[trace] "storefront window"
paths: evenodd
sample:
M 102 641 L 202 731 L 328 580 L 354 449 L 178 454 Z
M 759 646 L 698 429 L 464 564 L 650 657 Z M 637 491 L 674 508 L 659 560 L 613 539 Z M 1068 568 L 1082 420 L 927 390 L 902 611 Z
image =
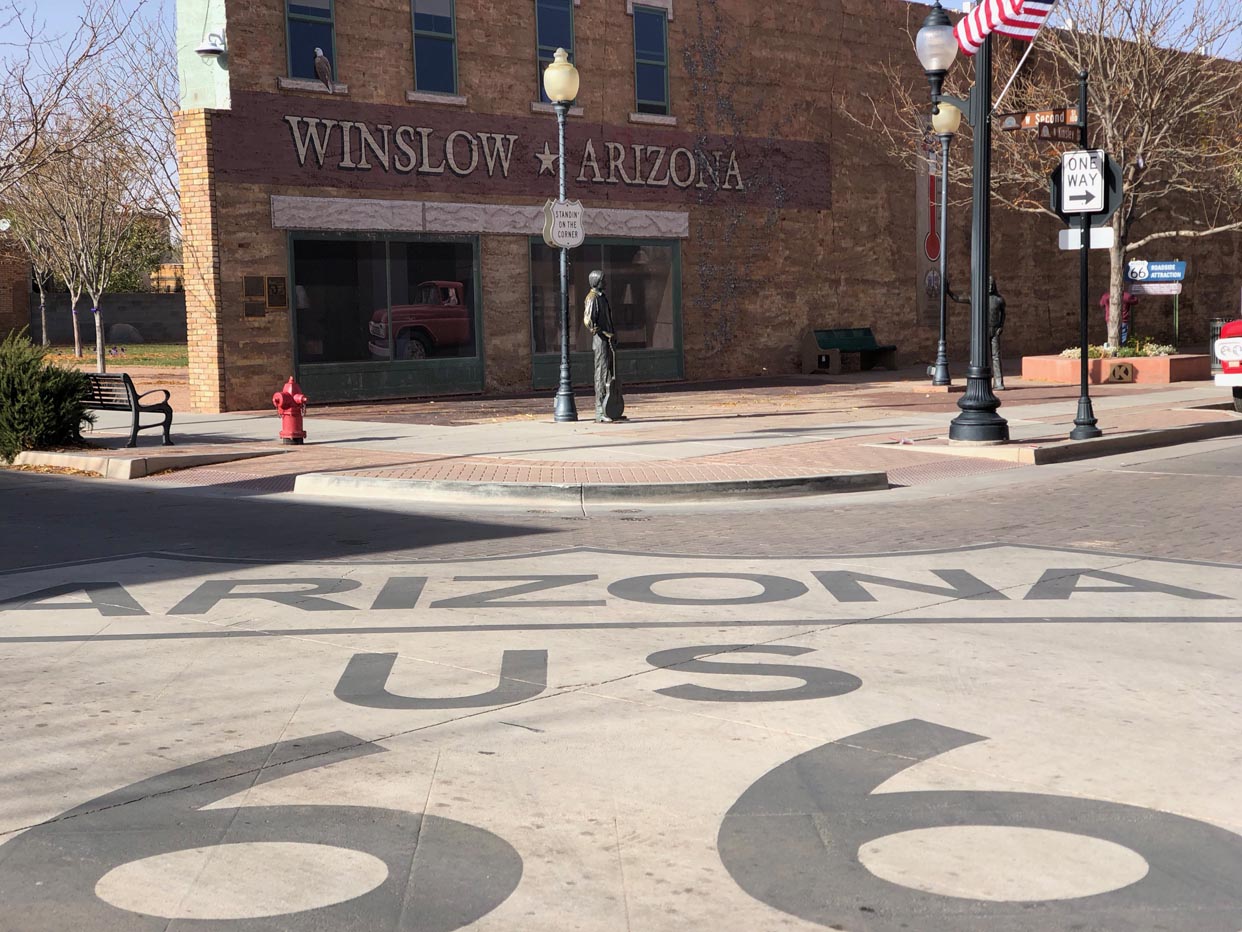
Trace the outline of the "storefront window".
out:
M 475 328 L 473 275 L 474 251 L 471 245 L 460 243 L 413 243 L 393 242 L 391 246 L 392 330 L 395 359 L 413 359 L 450 356 L 475 356 L 477 352 Z
M 305 238 L 294 241 L 294 306 L 299 363 L 305 364 L 373 361 L 377 363 L 436 358 L 477 356 L 475 249 L 472 242 L 440 242 L 369 239 Z
M 589 288 L 587 277 L 593 269 L 602 269 L 617 330 L 618 348 L 622 350 L 670 350 L 676 348 L 677 330 L 676 290 L 674 278 L 677 253 L 677 243 L 637 241 L 622 243 L 588 242 L 570 253 L 570 297 L 571 351 L 588 353 L 591 349 L 590 333 L 582 326 L 582 306 Z M 536 354 L 559 352 L 559 310 L 560 306 L 559 251 L 537 240 L 532 242 L 531 255 L 533 349 Z
M 369 359 L 369 325 L 377 310 L 383 312 L 388 306 L 384 242 L 339 240 L 306 240 L 295 243 L 294 291 L 299 360 L 304 363 L 360 361 Z

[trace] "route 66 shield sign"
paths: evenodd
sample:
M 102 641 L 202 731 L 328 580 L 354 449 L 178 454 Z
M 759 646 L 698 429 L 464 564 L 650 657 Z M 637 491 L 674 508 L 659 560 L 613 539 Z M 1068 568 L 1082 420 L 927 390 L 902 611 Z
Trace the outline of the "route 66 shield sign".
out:
M 547 245 L 557 248 L 575 248 L 583 243 L 585 237 L 584 224 L 584 208 L 580 201 L 570 200 L 563 201 L 548 199 L 544 207 L 543 239 Z

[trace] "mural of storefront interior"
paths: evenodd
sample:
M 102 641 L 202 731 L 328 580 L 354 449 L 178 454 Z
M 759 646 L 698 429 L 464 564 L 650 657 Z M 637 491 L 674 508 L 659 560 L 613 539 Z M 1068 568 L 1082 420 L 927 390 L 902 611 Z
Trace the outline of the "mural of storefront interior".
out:
M 293 347 L 298 379 L 306 391 L 325 401 L 482 392 L 488 347 L 482 325 L 483 294 L 479 236 L 458 235 L 295 232 L 289 235 Z M 581 321 L 589 271 L 603 269 L 617 325 L 619 375 L 628 382 L 670 380 L 683 378 L 680 290 L 680 244 L 675 240 L 591 239 L 570 253 L 570 332 L 574 382 L 588 385 L 591 375 L 590 336 Z M 531 389 L 554 387 L 559 369 L 560 327 L 559 251 L 530 238 Z

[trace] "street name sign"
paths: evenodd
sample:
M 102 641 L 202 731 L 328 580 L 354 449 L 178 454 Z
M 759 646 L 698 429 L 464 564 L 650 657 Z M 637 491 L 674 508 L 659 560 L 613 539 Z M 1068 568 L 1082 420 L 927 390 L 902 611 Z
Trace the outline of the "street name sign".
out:
M 1183 261 L 1164 261 L 1130 260 L 1126 267 L 1126 277 L 1130 280 L 1136 282 L 1180 282 L 1184 280 L 1187 262 Z
M 556 248 L 572 249 L 581 245 L 585 238 L 583 205 L 579 201 L 547 199 L 544 209 L 543 239 L 547 245 Z
M 1177 295 L 1182 292 L 1183 284 L 1179 281 L 1171 282 L 1135 282 L 1127 286 L 1127 290 L 1136 295 Z
M 1076 125 L 1044 123 L 1038 126 L 1037 138 L 1041 141 L 1060 142 L 1075 144 L 1079 142 L 1081 129 Z
M 1078 119 L 1077 107 L 1067 108 L 1055 108 L 1038 111 L 1016 112 L 1002 115 L 1000 128 L 1004 131 L 1013 131 L 1021 129 L 1033 129 L 1046 124 L 1076 124 Z
M 1105 154 L 1103 150 L 1076 150 L 1062 153 L 1061 194 L 1060 212 L 1068 214 L 1098 213 L 1105 208 Z
M 1089 249 L 1104 249 L 1111 248 L 1115 242 L 1115 234 L 1111 225 L 1101 227 L 1090 227 L 1090 234 Z M 1058 245 L 1061 250 L 1075 250 L 1081 248 L 1081 231 L 1076 228 L 1067 228 L 1058 231 Z

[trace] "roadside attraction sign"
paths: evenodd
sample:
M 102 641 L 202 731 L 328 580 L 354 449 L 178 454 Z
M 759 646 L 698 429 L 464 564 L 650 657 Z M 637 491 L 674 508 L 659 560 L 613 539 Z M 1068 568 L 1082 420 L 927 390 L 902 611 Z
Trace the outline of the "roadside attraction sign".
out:
M 1135 259 L 1127 262 L 1125 275 L 1127 279 L 1133 282 L 1179 282 L 1184 281 L 1187 263 L 1183 261 L 1152 261 Z

